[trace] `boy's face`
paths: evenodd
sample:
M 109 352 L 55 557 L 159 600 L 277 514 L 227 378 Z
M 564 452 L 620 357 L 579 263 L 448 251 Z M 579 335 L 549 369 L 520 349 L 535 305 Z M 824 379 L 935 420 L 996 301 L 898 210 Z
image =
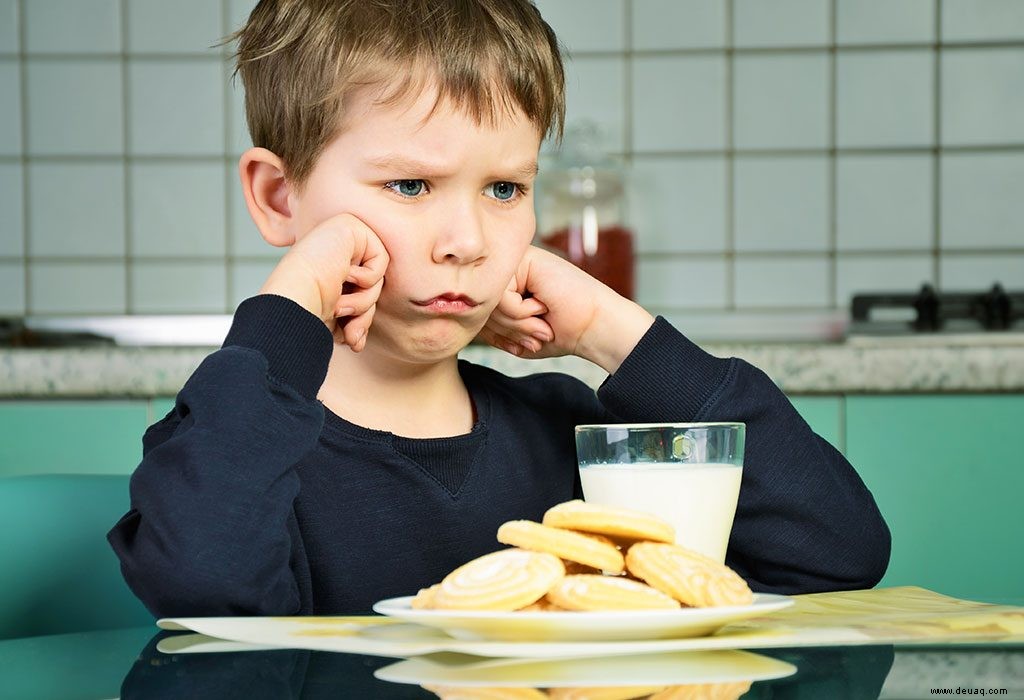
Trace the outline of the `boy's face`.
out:
M 500 299 L 534 235 L 533 183 L 541 136 L 534 124 L 517 110 L 513 116 L 503 116 L 496 127 L 476 123 L 472 117 L 443 102 L 427 120 L 437 92 L 431 87 L 403 104 L 387 107 L 372 104 L 371 94 L 359 96 L 348 106 L 348 126 L 324 151 L 300 194 L 293 192 L 288 198 L 299 238 L 320 222 L 339 213 L 351 213 L 366 223 L 379 237 L 391 257 L 365 351 L 411 362 L 428 362 L 453 355 L 475 337 Z M 466 296 L 477 305 L 425 304 L 446 294 Z

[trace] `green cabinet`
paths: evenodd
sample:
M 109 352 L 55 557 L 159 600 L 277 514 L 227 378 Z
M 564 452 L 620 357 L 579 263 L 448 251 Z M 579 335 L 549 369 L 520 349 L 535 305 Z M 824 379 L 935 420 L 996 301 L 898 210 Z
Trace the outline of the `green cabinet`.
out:
M 817 434 L 826 440 L 841 452 L 845 452 L 843 417 L 843 396 L 790 396 L 790 401 L 808 424 Z
M 0 477 L 35 473 L 96 474 L 129 474 L 142 458 L 141 437 L 150 421 L 149 400 L 15 401 L 0 401 Z
M 893 542 L 890 567 L 880 586 L 919 585 L 954 597 L 1024 605 L 1024 507 L 1024 459 L 1021 448 L 1021 423 L 1024 418 L 1024 395 L 888 395 L 884 396 L 850 396 L 846 398 L 846 454 L 872 492 L 890 528 Z

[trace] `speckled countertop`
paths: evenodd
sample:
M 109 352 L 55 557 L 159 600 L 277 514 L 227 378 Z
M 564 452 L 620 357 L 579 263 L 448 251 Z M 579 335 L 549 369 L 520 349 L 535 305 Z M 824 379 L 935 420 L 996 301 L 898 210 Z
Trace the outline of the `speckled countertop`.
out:
M 714 356 L 738 356 L 761 368 L 787 393 L 796 394 L 1008 392 L 1024 392 L 1024 341 L 996 343 L 921 342 L 910 339 L 852 343 L 702 344 Z M 174 396 L 203 358 L 216 348 L 207 347 L 93 347 L 64 349 L 0 349 L 0 398 L 108 397 Z M 470 346 L 460 356 L 515 376 L 542 371 L 562 371 L 576 376 L 595 388 L 605 379 L 605 373 L 595 365 L 575 357 L 528 361 L 486 347 Z

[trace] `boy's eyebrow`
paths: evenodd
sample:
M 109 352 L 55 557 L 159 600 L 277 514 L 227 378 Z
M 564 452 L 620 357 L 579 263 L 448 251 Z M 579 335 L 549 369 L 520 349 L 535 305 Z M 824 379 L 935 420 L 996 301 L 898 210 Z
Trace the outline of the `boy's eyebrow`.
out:
M 445 170 L 431 164 L 414 160 L 398 154 L 388 154 L 375 158 L 371 158 L 366 161 L 370 166 L 385 170 L 395 170 L 427 176 L 436 176 Z M 503 174 L 508 174 L 520 179 L 528 179 L 537 175 L 539 168 L 536 160 L 532 160 L 508 169 L 501 168 Z

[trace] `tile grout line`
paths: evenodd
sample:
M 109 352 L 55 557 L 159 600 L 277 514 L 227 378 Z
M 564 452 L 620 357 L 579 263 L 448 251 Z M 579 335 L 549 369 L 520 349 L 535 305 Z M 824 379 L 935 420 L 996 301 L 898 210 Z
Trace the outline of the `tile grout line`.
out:
M 21 150 L 20 161 L 22 181 L 21 205 L 22 211 L 22 235 L 23 249 L 22 253 L 23 285 L 23 315 L 27 316 L 32 306 L 31 281 L 32 271 L 29 263 L 31 250 L 31 209 L 29 205 L 31 192 L 29 161 L 28 68 L 25 49 L 26 37 L 25 0 L 17 0 L 16 9 L 17 14 L 19 97 L 21 103 L 19 113 L 21 121 L 20 128 Z
M 736 310 L 736 294 L 735 195 L 735 109 L 734 90 L 735 86 L 734 69 L 735 65 L 734 40 L 734 0 L 728 0 L 725 4 L 725 83 L 724 90 L 725 144 L 724 173 L 725 182 L 724 223 L 725 248 L 724 259 L 725 281 L 725 310 Z
M 932 254 L 932 270 L 934 285 L 937 289 L 942 289 L 941 270 L 941 182 L 942 160 L 941 109 L 941 59 L 943 50 L 941 20 L 942 4 L 941 0 L 934 0 L 935 12 L 935 44 L 933 62 L 933 131 L 932 205 L 933 227 Z
M 128 6 L 127 0 L 120 0 L 121 39 L 121 53 L 120 57 L 122 86 L 122 115 L 123 129 L 122 140 L 124 214 L 124 241 L 125 313 L 132 314 L 136 306 L 132 277 L 133 266 L 132 257 L 134 252 L 132 242 L 135 224 L 133 220 L 134 215 L 132 177 L 132 162 L 128 157 L 131 150 L 131 119 L 130 100 L 131 96 L 128 54 L 129 29 Z
M 830 45 L 829 60 L 828 111 L 828 141 L 829 147 L 827 185 L 827 203 L 829 220 L 827 234 L 827 263 L 826 276 L 827 291 L 826 308 L 839 309 L 838 274 L 838 158 L 836 150 L 838 138 L 838 113 L 837 96 L 838 58 L 836 48 L 837 38 L 837 0 L 832 0 L 829 4 L 829 39 Z

